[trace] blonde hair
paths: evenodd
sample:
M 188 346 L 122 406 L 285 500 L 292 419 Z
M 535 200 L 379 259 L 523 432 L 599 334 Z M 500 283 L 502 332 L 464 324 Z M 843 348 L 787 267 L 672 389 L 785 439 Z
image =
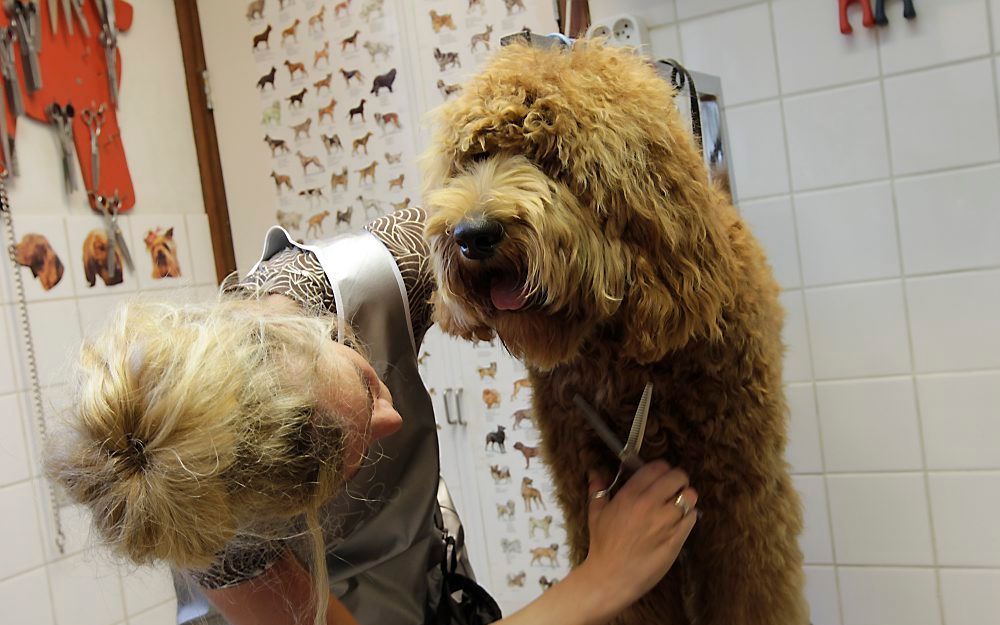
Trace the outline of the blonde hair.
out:
M 207 569 L 237 535 L 276 539 L 292 517 L 303 516 L 312 545 L 312 571 L 316 589 L 317 623 L 324 618 L 329 591 L 318 508 L 344 486 L 344 448 L 354 433 L 338 416 L 323 413 L 317 406 L 317 370 L 323 346 L 336 326 L 336 317 L 279 312 L 256 301 L 226 298 L 213 304 L 179 304 L 135 301 L 120 307 L 104 332 L 81 348 L 77 369 L 76 402 L 66 431 L 50 441 L 46 462 L 49 475 L 64 486 L 71 498 L 91 509 L 96 533 L 116 553 L 138 564 L 159 560 L 184 569 Z

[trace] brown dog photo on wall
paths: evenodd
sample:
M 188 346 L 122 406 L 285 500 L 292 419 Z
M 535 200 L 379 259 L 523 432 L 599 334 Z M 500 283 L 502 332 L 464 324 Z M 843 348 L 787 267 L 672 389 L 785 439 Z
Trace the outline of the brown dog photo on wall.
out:
M 48 291 L 55 287 L 62 279 L 64 272 L 64 266 L 57 254 L 45 236 L 37 233 L 29 233 L 24 235 L 19 243 L 14 246 L 14 259 L 17 264 L 30 269 L 33 277 L 37 279 L 43 290 Z
M 177 256 L 177 247 L 173 237 L 175 228 L 171 227 L 163 231 L 158 226 L 156 229 L 147 231 L 144 241 L 152 261 L 152 279 L 160 279 L 171 277 L 176 278 L 181 276 L 181 270 Z
M 614 476 L 620 461 L 585 422 L 573 399 L 576 394 L 592 405 L 621 440 L 626 439 L 645 385 L 653 387 L 642 452 L 643 460 L 661 459 L 689 473 L 701 513 L 680 557 L 661 581 L 614 621 L 624 625 L 808 625 L 799 535 L 802 529 L 801 506 L 785 461 L 787 411 L 782 384 L 782 318 L 778 288 L 762 248 L 721 189 L 709 179 L 702 154 L 674 102 L 674 90 L 645 57 L 583 39 L 567 49 L 508 46 L 497 52 L 482 72 L 440 108 L 424 168 L 426 229 L 436 276 L 435 319 L 445 332 L 472 340 L 498 336 L 511 354 L 524 360 L 532 384 L 535 421 L 565 520 L 571 562 L 582 563 L 588 548 L 588 469 Z
M 106 286 L 113 286 L 123 283 L 123 270 L 122 259 L 118 250 L 114 250 L 113 273 L 109 272 L 108 268 L 110 247 L 106 231 L 101 229 L 96 229 L 89 232 L 83 244 L 82 256 L 85 278 L 89 287 L 94 287 L 98 276 Z

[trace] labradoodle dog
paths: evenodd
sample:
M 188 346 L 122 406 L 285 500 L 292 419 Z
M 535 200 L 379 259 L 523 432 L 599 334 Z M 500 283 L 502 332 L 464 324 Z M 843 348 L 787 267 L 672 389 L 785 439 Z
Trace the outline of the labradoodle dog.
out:
M 761 248 L 724 194 L 710 183 L 702 156 L 674 105 L 672 88 L 645 60 L 628 51 L 583 41 L 567 51 L 512 45 L 498 52 L 484 71 L 439 110 L 435 135 L 425 165 L 427 234 L 437 279 L 435 318 L 450 334 L 485 340 L 497 333 L 509 351 L 528 365 L 537 425 L 565 516 L 572 562 L 581 563 L 588 547 L 586 469 L 614 472 L 618 463 L 571 403 L 577 392 L 601 412 L 624 441 L 645 383 L 655 385 L 642 454 L 685 469 L 699 494 L 702 513 L 679 559 L 662 581 L 615 622 L 716 625 L 807 625 L 798 535 L 802 527 L 801 509 L 783 455 L 786 439 L 786 408 L 782 388 L 782 316 L 777 287 Z

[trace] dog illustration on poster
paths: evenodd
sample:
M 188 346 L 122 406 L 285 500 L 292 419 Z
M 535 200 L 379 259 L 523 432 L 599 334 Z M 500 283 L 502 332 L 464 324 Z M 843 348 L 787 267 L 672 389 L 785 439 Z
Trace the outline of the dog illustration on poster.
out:
M 501 467 L 498 465 L 490 465 L 490 474 L 495 483 L 501 483 L 510 482 L 511 478 L 510 468 L 506 466 Z
M 346 165 L 339 174 L 335 172 L 331 174 L 331 188 L 335 193 L 339 187 L 342 187 L 343 192 L 347 190 L 348 182 L 348 173 Z M 338 137 L 337 145 L 340 146 Z
M 475 34 L 470 39 L 470 47 L 472 52 L 476 51 L 477 46 L 482 45 L 486 48 L 486 52 L 491 50 L 490 39 L 492 35 L 493 27 L 492 25 L 487 25 L 484 32 Z
M 330 214 L 329 210 L 324 210 L 309 217 L 306 235 L 307 238 L 314 238 L 323 232 L 322 226 L 324 221 Z
M 330 90 L 333 76 L 332 72 L 328 72 L 324 78 L 320 80 L 313 83 L 316 95 L 318 95 L 322 89 Z
M 547 515 L 542 518 L 529 517 L 529 537 L 534 538 L 536 529 L 543 531 L 546 539 L 550 537 L 550 528 L 554 520 L 553 515 Z
M 453 31 L 457 29 L 451 14 L 438 14 L 433 8 L 429 13 L 432 27 L 435 33 L 440 33 L 442 29 L 447 28 Z
M 339 151 L 343 151 L 343 146 L 339 134 L 334 134 L 329 136 L 322 133 L 321 138 L 324 148 L 326 149 L 327 155 L 330 155 L 333 149 L 335 148 Z
M 559 566 L 558 554 L 559 544 L 551 544 L 550 546 L 537 548 L 531 550 L 532 558 L 530 564 L 533 565 L 537 562 L 540 566 L 543 559 L 547 559 L 550 566 L 554 568 Z
M 486 434 L 485 440 L 486 442 L 485 449 L 494 451 L 498 450 L 502 453 L 506 453 L 505 445 L 506 435 L 504 426 L 497 426 L 497 430 Z
M 382 88 L 388 89 L 389 93 L 393 93 L 393 87 L 397 74 L 396 68 L 393 68 L 384 74 L 379 75 L 374 78 L 372 88 L 370 92 L 376 96 L 378 96 Z
M 540 456 L 540 448 L 535 446 L 529 446 L 524 444 L 523 442 L 518 441 L 513 445 L 514 449 L 522 453 L 526 463 L 525 468 L 530 470 L 530 459 Z
M 522 498 L 524 502 L 526 512 L 532 512 L 533 504 L 536 510 L 540 505 L 542 509 L 547 509 L 543 499 L 541 491 L 533 486 L 533 479 L 529 477 L 523 477 L 522 481 L 521 492 Z
M 285 211 L 278 209 L 276 213 L 278 224 L 283 228 L 290 231 L 293 230 L 297 230 L 301 227 L 302 213 L 291 211 Z
M 377 56 L 381 55 L 387 60 L 392 49 L 391 45 L 380 42 L 367 41 L 363 45 L 370 55 L 373 63 L 377 60 Z
M 394 112 L 389 112 L 387 113 L 375 113 L 374 116 L 376 123 L 385 135 L 387 127 L 393 126 L 396 130 L 401 129 L 401 127 L 398 114 Z

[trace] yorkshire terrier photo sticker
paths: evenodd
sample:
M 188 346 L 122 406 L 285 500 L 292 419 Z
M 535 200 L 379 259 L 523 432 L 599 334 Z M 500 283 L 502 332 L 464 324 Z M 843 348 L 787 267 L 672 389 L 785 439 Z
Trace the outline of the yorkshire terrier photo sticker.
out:
M 152 214 L 150 215 L 131 215 L 130 219 L 133 244 L 130 249 L 134 262 L 140 289 L 165 289 L 194 284 L 194 273 L 191 266 L 191 241 L 186 228 L 186 216 L 179 214 Z M 203 255 L 199 255 L 200 262 L 204 263 Z
M 178 278 L 182 276 L 177 250 L 177 245 L 174 239 L 174 227 L 168 227 L 164 229 L 158 227 L 146 231 L 144 239 L 145 247 L 150 256 L 152 264 L 152 272 L 151 277 L 155 280 L 166 278 Z

